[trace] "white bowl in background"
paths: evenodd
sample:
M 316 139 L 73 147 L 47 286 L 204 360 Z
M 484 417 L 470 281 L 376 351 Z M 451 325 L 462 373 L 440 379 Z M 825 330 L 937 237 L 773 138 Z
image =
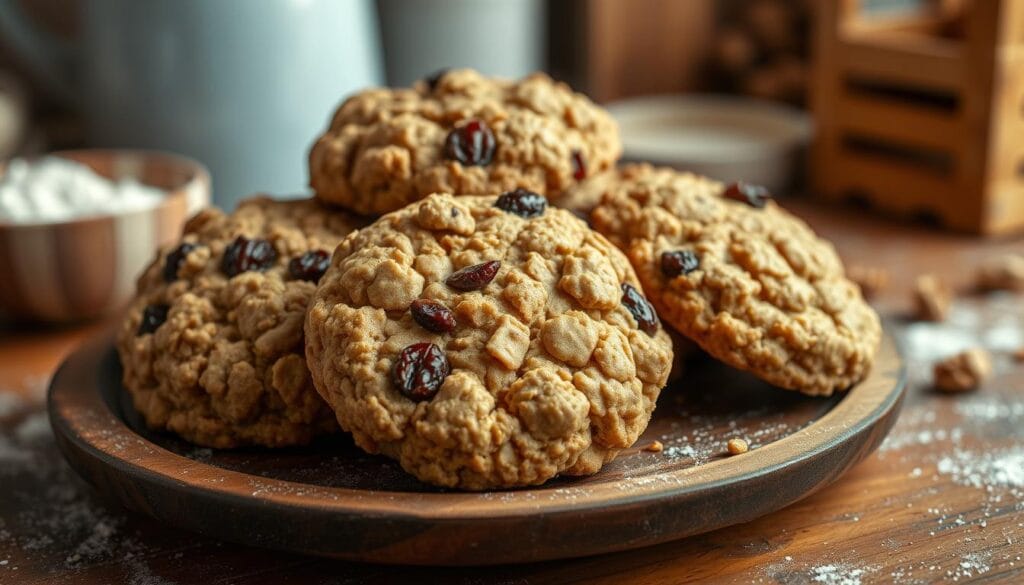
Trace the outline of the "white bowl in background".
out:
M 98 174 L 112 180 L 129 177 L 166 192 L 164 199 L 154 207 L 113 214 L 90 215 L 63 221 L 19 224 L 0 221 L 0 313 L 19 321 L 67 322 L 97 317 L 122 307 L 134 293 L 136 277 L 149 263 L 160 246 L 178 240 L 186 220 L 210 202 L 210 174 L 200 162 L 180 156 L 156 151 L 87 149 L 50 153 L 87 165 Z
M 605 106 L 619 123 L 624 147 L 624 158 L 629 161 L 643 161 L 693 172 L 728 182 L 740 180 L 762 185 L 777 194 L 784 193 L 791 187 L 804 150 L 812 136 L 812 123 L 809 114 L 795 108 L 761 100 L 732 96 L 706 95 L 654 95 L 623 100 Z

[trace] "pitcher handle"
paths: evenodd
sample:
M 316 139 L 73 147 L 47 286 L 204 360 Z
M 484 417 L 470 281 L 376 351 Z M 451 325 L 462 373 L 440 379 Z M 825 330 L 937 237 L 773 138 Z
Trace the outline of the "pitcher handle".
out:
M 74 52 L 66 42 L 54 35 L 40 28 L 25 15 L 15 0 L 0 0 L 0 32 L 12 47 L 26 62 L 42 83 L 60 99 L 69 103 L 75 101 L 77 93 L 74 89 L 72 81 Z

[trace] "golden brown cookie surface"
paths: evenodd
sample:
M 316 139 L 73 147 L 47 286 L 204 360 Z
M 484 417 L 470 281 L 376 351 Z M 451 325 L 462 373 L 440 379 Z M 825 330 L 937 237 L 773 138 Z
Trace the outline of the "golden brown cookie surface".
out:
M 738 368 L 749 370 L 772 384 L 816 395 L 827 395 L 855 384 L 867 374 L 880 341 L 881 329 L 877 315 L 862 299 L 859 289 L 844 276 L 843 267 L 831 244 L 819 238 L 803 223 L 754 190 L 741 192 L 704 177 L 634 164 L 597 180 L 606 185 L 591 215 L 592 226 L 625 251 L 662 318 L 714 356 Z
M 328 210 L 315 200 L 279 201 L 255 198 L 242 202 L 232 215 L 209 209 L 190 219 L 180 243 L 163 249 L 139 279 L 137 296 L 119 330 L 117 342 L 124 371 L 124 384 L 149 426 L 174 432 L 197 444 L 221 448 L 249 445 L 279 446 L 307 443 L 313 436 L 336 430 L 333 414 L 313 389 L 303 352 L 303 323 L 306 306 L 333 248 L 358 225 L 356 220 L 342 212 Z
M 371 89 L 349 98 L 336 111 L 329 127 L 313 146 L 309 157 L 311 186 L 322 200 L 365 214 L 380 214 L 395 210 L 435 192 L 460 194 L 495 193 L 522 187 L 553 198 L 581 178 L 611 168 L 621 152 L 617 126 L 608 114 L 581 95 L 539 73 L 515 82 L 487 78 L 472 70 L 451 70 L 431 82 L 423 81 L 408 89 Z
M 542 198 L 522 196 L 515 200 L 488 197 L 435 195 L 378 220 L 341 244 L 311 303 L 306 325 L 307 357 L 317 388 L 336 411 L 340 423 L 364 450 L 388 454 L 421 480 L 443 486 L 478 489 L 539 484 L 557 474 L 591 474 L 636 440 L 645 428 L 672 363 L 671 341 L 636 289 L 640 286 L 624 255 L 567 211 L 544 206 Z

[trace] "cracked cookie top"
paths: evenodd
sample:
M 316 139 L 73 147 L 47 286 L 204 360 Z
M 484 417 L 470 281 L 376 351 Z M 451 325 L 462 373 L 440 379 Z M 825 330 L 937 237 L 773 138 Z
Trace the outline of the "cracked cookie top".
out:
M 672 363 L 671 342 L 644 297 L 628 260 L 603 237 L 564 210 L 549 208 L 539 195 L 521 190 L 495 197 L 435 195 L 383 217 L 339 245 L 311 303 L 306 324 L 307 358 L 317 389 L 334 408 L 341 425 L 365 451 L 385 453 L 423 481 L 442 486 L 477 489 L 538 484 L 558 474 L 591 474 L 636 440 L 646 426 Z
M 260 197 L 243 201 L 232 215 L 208 208 L 188 221 L 181 242 L 163 249 L 138 280 L 138 292 L 118 332 L 117 343 L 124 371 L 123 380 L 136 406 L 151 427 L 170 430 L 195 443 L 220 448 L 248 445 L 280 446 L 305 443 L 316 435 L 337 430 L 333 414 L 313 389 L 303 352 L 303 323 L 307 304 L 335 246 L 358 225 L 355 219 L 343 212 L 328 210 L 315 200 L 281 201 Z
M 584 177 L 610 168 L 622 153 L 617 127 L 611 117 L 585 97 L 539 73 L 515 82 L 485 77 L 473 70 L 451 70 L 408 89 L 368 89 L 349 98 L 336 111 L 328 129 L 315 142 L 309 156 L 311 186 L 322 200 L 365 214 L 380 214 L 395 210 L 437 191 L 458 194 L 495 193 L 522 187 L 553 198 Z
M 602 185 L 597 204 L 590 216 L 593 227 L 626 252 L 643 285 L 662 318 L 714 356 L 735 367 L 748 370 L 772 384 L 814 395 L 827 395 L 849 387 L 866 377 L 880 342 L 881 330 L 877 315 L 863 299 L 857 286 L 848 280 L 833 246 L 815 235 L 807 225 L 778 206 L 762 188 L 743 184 L 725 185 L 703 177 L 645 165 L 631 165 L 594 180 Z

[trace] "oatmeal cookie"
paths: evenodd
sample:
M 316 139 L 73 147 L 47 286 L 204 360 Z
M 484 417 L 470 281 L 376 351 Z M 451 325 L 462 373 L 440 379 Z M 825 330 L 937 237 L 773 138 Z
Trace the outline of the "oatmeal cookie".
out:
M 547 207 L 543 196 L 519 190 L 498 197 L 435 195 L 382 218 L 341 243 L 313 298 L 306 322 L 306 354 L 316 387 L 334 409 L 342 426 L 365 451 L 389 455 L 420 480 L 441 486 L 480 489 L 538 484 L 559 474 L 590 475 L 636 441 L 645 428 L 672 363 L 671 341 L 644 297 L 624 255 L 567 211 Z
M 514 82 L 484 77 L 473 70 L 450 70 L 408 89 L 368 89 L 349 98 L 338 108 L 326 132 L 314 143 L 309 156 L 311 186 L 322 200 L 365 214 L 380 214 L 395 210 L 435 192 L 460 194 L 495 193 L 522 187 L 553 198 L 580 179 L 611 167 L 622 152 L 617 127 L 610 115 L 583 96 L 539 73 Z
M 170 430 L 195 443 L 220 449 L 246 445 L 282 446 L 305 443 L 318 435 L 337 430 L 333 413 L 314 390 L 304 358 L 303 325 L 306 307 L 335 247 L 356 225 L 356 220 L 342 212 L 328 210 L 315 200 L 285 201 L 257 198 L 244 201 L 232 215 L 209 208 L 189 220 L 180 243 L 163 249 L 138 280 L 138 294 L 118 332 L 117 343 L 123 369 L 123 383 L 150 427 Z
M 855 384 L 867 374 L 880 341 L 881 330 L 877 315 L 864 301 L 856 285 L 845 278 L 843 267 L 832 245 L 818 238 L 803 222 L 781 209 L 763 189 L 741 183 L 727 187 L 708 178 L 635 164 L 616 172 L 590 217 L 594 227 L 627 253 L 647 293 L 663 319 L 714 356 L 735 367 L 748 370 L 772 384 L 814 395 L 827 395 Z

